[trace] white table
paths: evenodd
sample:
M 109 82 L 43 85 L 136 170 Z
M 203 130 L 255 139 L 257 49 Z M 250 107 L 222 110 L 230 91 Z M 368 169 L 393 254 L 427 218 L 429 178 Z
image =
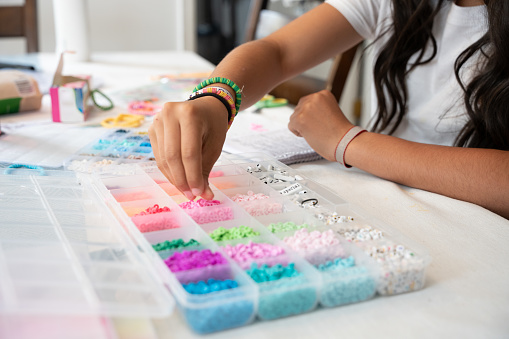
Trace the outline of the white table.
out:
M 378 297 L 366 302 L 330 309 L 319 309 L 307 314 L 266 322 L 258 322 L 244 327 L 210 335 L 207 338 L 364 338 L 509 338 L 509 221 L 478 206 L 424 191 L 395 184 L 356 170 L 342 170 L 338 164 L 323 161 L 291 165 L 306 176 L 327 187 L 337 194 L 393 227 L 428 249 L 433 260 L 428 269 L 426 287 L 420 291 L 389 297 Z M 104 79 L 104 90 L 145 82 L 151 74 L 208 71 L 213 66 L 192 53 L 155 52 L 151 53 L 94 54 L 90 63 L 67 63 L 65 73 L 87 73 Z M 166 319 L 140 320 L 161 338 L 202 338 L 190 331 L 179 314 L 175 313 Z M 1 118 L 2 124 L 37 119 L 50 119 L 49 99 L 45 98 L 43 109 L 37 113 L 24 113 Z M 283 125 L 290 112 L 266 109 L 263 113 Z M 40 55 L 41 65 L 50 72 L 56 67 L 56 57 L 49 55 Z M 95 123 L 105 117 L 105 113 L 95 112 L 88 124 Z M 114 319 L 115 324 L 126 323 L 129 319 Z M 120 338 L 131 338 L 125 333 Z

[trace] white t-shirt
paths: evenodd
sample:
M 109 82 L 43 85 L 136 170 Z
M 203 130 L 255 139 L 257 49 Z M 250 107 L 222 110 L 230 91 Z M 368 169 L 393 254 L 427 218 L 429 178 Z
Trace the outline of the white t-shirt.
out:
M 487 15 L 485 6 L 461 7 L 448 0 L 435 19 L 433 27 L 433 34 L 437 43 L 437 53 L 432 61 L 413 70 L 408 76 L 407 85 L 408 91 L 407 112 L 397 130 L 393 135 L 408 140 L 425 143 L 444 145 L 453 145 L 456 137 L 467 120 L 463 100 L 463 92 L 455 77 L 454 70 L 454 63 L 460 53 L 477 40 L 487 31 Z M 367 40 L 375 40 L 392 22 L 392 0 L 326 0 L 343 14 L 357 32 Z M 469 83 L 477 64 L 474 59 L 469 61 L 463 68 L 461 75 L 464 82 Z M 388 35 L 375 42 L 374 49 L 375 60 Z M 372 97 L 371 114 L 375 115 L 377 108 L 376 94 L 372 85 Z M 427 49 L 426 53 L 431 53 L 431 49 Z M 416 59 L 410 58 L 409 63 Z

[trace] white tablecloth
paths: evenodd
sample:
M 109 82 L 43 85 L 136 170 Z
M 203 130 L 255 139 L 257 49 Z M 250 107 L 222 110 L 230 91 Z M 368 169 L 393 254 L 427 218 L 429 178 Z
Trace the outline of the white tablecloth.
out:
M 310 313 L 273 321 L 259 322 L 244 327 L 206 336 L 206 338 L 254 338 L 500 338 L 509 338 L 509 221 L 478 206 L 424 191 L 395 184 L 356 170 L 343 170 L 339 165 L 323 161 L 291 165 L 306 176 L 325 186 L 349 202 L 359 206 L 373 216 L 388 224 L 427 249 L 432 258 L 427 274 L 427 282 L 424 290 L 396 296 L 380 297 L 361 303 L 330 309 L 320 309 Z M 202 71 L 212 66 L 192 53 L 185 54 L 157 52 L 149 53 L 96 54 L 91 63 L 68 64 L 66 73 L 91 73 L 103 80 L 105 89 L 138 84 L 152 75 L 160 73 Z M 150 329 L 144 337 L 177 338 L 203 338 L 192 333 L 176 311 L 172 316 L 164 319 L 143 320 Z M 50 119 L 49 100 L 45 99 L 43 109 L 38 113 L 26 113 L 2 117 L 2 124 L 38 119 Z M 290 113 L 267 109 L 262 113 L 283 126 Z M 45 67 L 50 73 L 56 64 L 56 57 L 44 56 Z M 118 114 L 95 112 L 89 124 L 95 123 L 107 115 Z M 123 332 L 118 338 L 134 338 L 134 333 Z M 114 319 L 115 324 L 134 322 L 128 319 Z

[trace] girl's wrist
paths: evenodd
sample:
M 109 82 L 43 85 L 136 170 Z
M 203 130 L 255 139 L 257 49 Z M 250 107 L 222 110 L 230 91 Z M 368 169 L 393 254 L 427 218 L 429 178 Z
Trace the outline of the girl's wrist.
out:
M 229 113 L 227 109 L 223 103 L 216 98 L 211 96 L 200 96 L 202 97 L 197 97 L 193 100 L 187 102 L 191 103 L 195 102 L 197 104 L 202 105 L 206 108 L 207 112 L 204 113 L 209 116 L 212 115 L 222 118 L 223 116 L 228 124 Z
M 366 142 L 373 133 L 367 132 L 369 131 L 364 131 L 356 136 L 349 144 L 345 151 L 344 156 L 345 166 L 350 167 L 358 167 L 360 166 L 358 162 L 358 156 L 356 157 L 362 150 Z
M 346 157 L 347 151 L 353 141 L 360 135 L 367 131 L 359 126 L 351 125 L 351 124 L 345 128 L 347 129 L 343 131 L 341 139 L 338 142 L 335 151 L 334 157 L 335 161 L 348 168 L 352 167 L 348 162 Z

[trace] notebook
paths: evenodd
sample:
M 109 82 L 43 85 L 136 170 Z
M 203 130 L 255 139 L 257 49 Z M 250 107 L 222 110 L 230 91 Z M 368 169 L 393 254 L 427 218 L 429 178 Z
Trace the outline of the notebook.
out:
M 293 110 L 287 112 L 281 110 L 281 115 L 269 118 L 265 115 L 251 112 L 242 112 L 236 117 L 234 122 L 227 135 L 225 143 L 222 150 L 229 153 L 245 153 L 262 152 L 275 158 L 286 165 L 303 162 L 313 161 L 322 159 L 322 157 L 311 148 L 304 138 L 295 136 L 287 127 L 287 123 L 289 115 Z

